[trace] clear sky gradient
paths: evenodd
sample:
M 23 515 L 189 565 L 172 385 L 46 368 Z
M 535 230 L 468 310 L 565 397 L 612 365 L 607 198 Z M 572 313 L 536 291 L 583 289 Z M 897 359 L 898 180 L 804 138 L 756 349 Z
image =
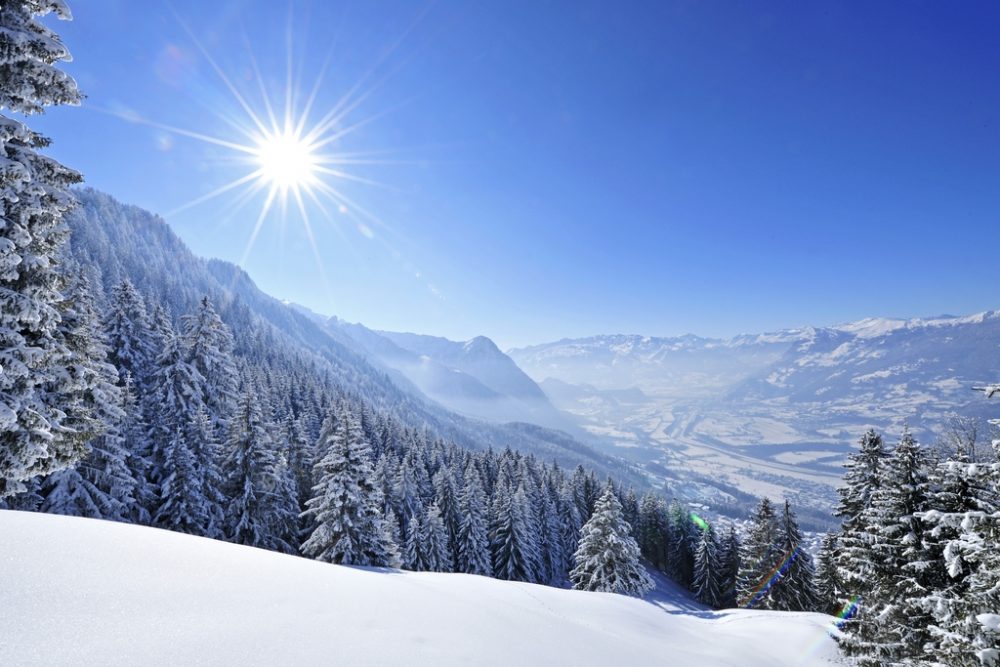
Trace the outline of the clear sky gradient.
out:
M 121 117 L 138 118 L 236 142 L 247 118 L 198 45 L 202 46 L 259 115 L 265 113 L 251 56 L 256 59 L 265 90 L 277 101 L 286 90 L 286 27 L 291 24 L 293 77 L 300 104 L 330 56 L 311 119 L 316 119 L 359 84 L 350 100 L 365 96 L 342 127 L 369 120 L 336 142 L 336 151 L 379 151 L 378 163 L 351 165 L 351 174 L 383 185 L 332 178 L 353 207 L 306 205 L 314 230 L 315 254 L 296 209 L 270 214 L 243 266 L 266 292 L 367 326 L 464 338 L 485 333 L 504 347 L 600 333 L 728 335 L 808 324 L 830 324 L 870 316 L 964 314 L 1000 306 L 1000 5 L 994 2 L 597 2 L 361 1 L 270 2 L 91 0 L 71 3 L 76 20 L 56 25 L 76 58 L 68 67 L 88 97 L 81 109 L 57 109 L 32 123 L 53 138 L 52 154 L 85 174 L 88 184 L 163 215 L 197 254 L 240 262 L 265 195 L 259 194 L 236 211 L 239 189 L 176 213 L 170 212 L 250 171 L 231 150 Z

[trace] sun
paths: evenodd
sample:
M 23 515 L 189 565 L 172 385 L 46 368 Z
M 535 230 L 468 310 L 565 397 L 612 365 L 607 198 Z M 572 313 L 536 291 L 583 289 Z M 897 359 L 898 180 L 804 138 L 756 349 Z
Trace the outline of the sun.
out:
M 244 265 L 266 223 L 277 218 L 283 235 L 288 217 L 296 211 L 322 276 L 326 276 L 314 229 L 315 222 L 329 223 L 341 236 L 348 220 L 365 238 L 374 239 L 373 229 L 387 228 L 384 222 L 347 193 L 348 182 L 388 188 L 384 183 L 359 175 L 356 170 L 382 164 L 404 164 L 399 160 L 386 158 L 396 151 L 382 149 L 345 151 L 341 144 L 355 133 L 400 106 L 395 106 L 359 119 L 354 117 L 357 111 L 397 68 L 384 71 L 383 63 L 402 43 L 402 38 L 393 43 L 367 71 L 330 106 L 319 106 L 331 55 L 327 55 L 311 86 L 301 86 L 293 60 L 291 15 L 286 33 L 286 81 L 264 77 L 246 38 L 245 70 L 241 79 L 231 79 L 180 16 L 176 16 L 190 40 L 232 97 L 232 105 L 213 105 L 214 114 L 227 128 L 218 135 L 158 122 L 130 111 L 106 110 L 130 122 L 143 124 L 176 136 L 197 140 L 225 150 L 217 152 L 220 164 L 239 167 L 242 174 L 166 213 L 167 218 L 228 193 L 234 195 L 227 214 L 232 218 L 248 204 L 261 202 L 238 264 Z
M 319 156 L 314 153 L 315 146 L 293 129 L 287 127 L 279 131 L 268 132 L 256 138 L 253 158 L 259 168 L 259 178 L 271 187 L 286 191 L 291 190 L 296 191 L 314 185 L 318 177 Z

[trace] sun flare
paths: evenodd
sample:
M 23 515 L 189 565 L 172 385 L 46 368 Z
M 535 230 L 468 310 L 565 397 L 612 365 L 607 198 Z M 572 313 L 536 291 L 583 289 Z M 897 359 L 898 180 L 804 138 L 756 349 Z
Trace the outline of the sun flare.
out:
M 175 136 L 196 140 L 229 151 L 219 163 L 246 169 L 242 174 L 183 204 L 166 215 L 170 216 L 228 194 L 233 196 L 228 215 L 234 216 L 247 205 L 259 202 L 260 207 L 252 223 L 239 265 L 244 265 L 267 221 L 277 218 L 283 234 L 288 217 L 296 211 L 322 276 L 326 276 L 313 227 L 317 222 L 330 224 L 342 236 L 346 220 L 366 239 L 374 238 L 374 229 L 385 228 L 384 222 L 347 193 L 347 182 L 388 188 L 385 184 L 355 172 L 376 165 L 402 164 L 399 160 L 385 158 L 394 151 L 383 149 L 344 151 L 342 143 L 358 131 L 393 110 L 396 106 L 355 120 L 354 115 L 394 70 L 380 74 L 384 62 L 403 42 L 398 40 L 332 104 L 320 106 L 330 57 L 329 53 L 311 86 L 302 86 L 293 64 L 291 18 L 286 32 L 287 54 L 285 82 L 273 82 L 260 71 L 257 59 L 247 43 L 245 78 L 231 79 L 187 24 L 178 16 L 179 22 L 203 58 L 231 96 L 233 105 L 219 107 L 214 115 L 229 128 L 219 135 L 158 122 L 130 111 L 107 110 L 131 122 L 144 124 Z
M 308 141 L 293 130 L 286 129 L 279 132 L 269 133 L 257 138 L 254 158 L 259 167 L 260 178 L 272 187 L 276 187 L 282 190 L 296 190 L 311 185 L 317 177 L 318 156 L 314 154 L 313 147 Z

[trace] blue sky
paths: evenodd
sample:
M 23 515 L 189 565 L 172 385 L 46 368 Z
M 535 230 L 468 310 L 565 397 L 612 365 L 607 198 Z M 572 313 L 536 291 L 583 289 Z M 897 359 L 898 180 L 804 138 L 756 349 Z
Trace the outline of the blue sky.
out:
M 351 165 L 353 175 L 382 185 L 336 179 L 331 183 L 353 203 L 350 210 L 306 204 L 315 239 L 311 246 L 297 210 L 269 215 L 243 266 L 266 292 L 378 328 L 466 338 L 485 333 L 504 346 L 601 333 L 729 335 L 806 324 L 830 324 L 863 317 L 959 314 L 1000 307 L 1000 49 L 1000 7 L 994 3 L 868 2 L 436 2 L 240 2 L 95 0 L 72 3 L 76 20 L 56 26 L 76 58 L 68 67 L 88 97 L 81 109 L 57 109 L 32 123 L 55 139 L 51 154 L 85 173 L 88 184 L 160 213 L 198 254 L 240 262 L 264 198 L 262 193 L 234 212 L 235 191 L 177 213 L 170 212 L 251 170 L 231 150 L 121 118 L 122 114 L 231 141 L 245 141 L 227 119 L 247 118 L 199 48 L 200 43 L 257 113 L 264 111 L 249 56 L 256 58 L 265 89 L 279 99 L 286 87 L 286 27 L 291 24 L 295 90 L 308 91 L 329 54 L 329 66 L 314 107 L 315 120 L 360 82 L 364 98 L 342 127 L 369 120 L 336 142 L 338 152 L 380 151 L 377 164 Z

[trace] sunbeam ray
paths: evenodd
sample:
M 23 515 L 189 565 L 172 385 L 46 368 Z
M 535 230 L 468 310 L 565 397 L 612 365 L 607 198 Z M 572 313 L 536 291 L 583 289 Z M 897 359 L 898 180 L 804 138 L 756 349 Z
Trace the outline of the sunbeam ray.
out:
M 253 247 L 277 193 L 277 187 L 272 187 L 269 192 L 264 204 L 253 227 L 239 264 L 242 267 L 245 263 L 248 256 Z
M 221 195 L 249 182 L 258 180 L 263 170 L 259 169 L 245 176 L 223 185 L 208 193 L 186 203 L 174 209 L 165 215 L 169 217 Z
M 267 128 L 260 119 L 253 109 L 217 63 L 173 6 L 168 2 L 170 8 L 179 24 L 205 58 L 220 79 L 261 132 L 265 132 Z

